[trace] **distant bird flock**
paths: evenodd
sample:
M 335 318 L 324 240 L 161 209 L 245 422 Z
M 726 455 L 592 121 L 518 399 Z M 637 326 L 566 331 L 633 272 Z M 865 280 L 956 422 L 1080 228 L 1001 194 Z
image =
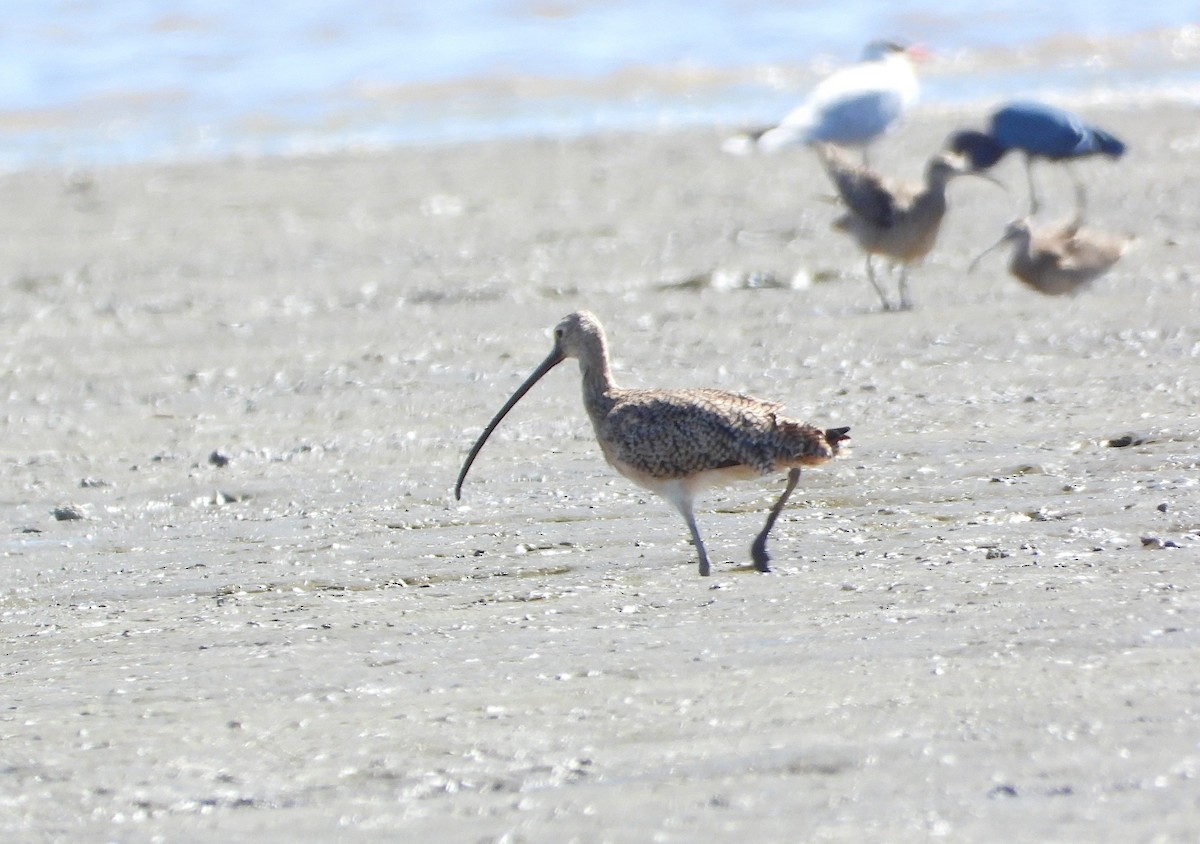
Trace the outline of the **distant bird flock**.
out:
M 913 62 L 923 54 L 917 49 L 883 41 L 869 43 L 860 62 L 831 75 L 777 125 L 736 135 L 723 146 L 730 153 L 773 152 L 790 145 L 814 148 L 845 209 L 832 226 L 853 238 L 866 257 L 866 275 L 886 311 L 910 309 L 907 272 L 933 249 L 947 208 L 946 189 L 953 177 L 976 176 L 995 182 L 987 171 L 1012 150 L 1024 155 L 1029 195 L 1029 215 L 1008 223 L 1000 240 L 979 254 L 967 269 L 972 271 L 987 253 L 1005 244 L 1012 248 L 1008 271 L 1031 289 L 1052 296 L 1075 293 L 1108 271 L 1128 248 L 1130 238 L 1085 227 L 1086 191 L 1071 162 L 1090 156 L 1122 157 L 1126 145 L 1111 134 L 1064 110 L 1037 102 L 1012 102 L 991 113 L 986 130 L 961 129 L 928 159 L 923 184 L 905 185 L 884 176 L 869 166 L 869 149 L 904 117 L 916 101 L 919 88 Z M 709 576 L 711 564 L 694 515 L 694 496 L 707 486 L 787 471 L 787 482 L 750 549 L 754 570 L 770 571 L 766 539 L 798 482 L 802 466 L 818 465 L 835 457 L 849 438 L 847 426 L 822 429 L 781 415 L 782 404 L 715 389 L 645 390 L 620 388 L 613 380 L 604 329 L 593 314 L 578 310 L 555 326 L 552 352 L 503 405 L 476 440 L 462 466 L 454 490 L 457 499 L 477 454 L 505 416 L 542 376 L 570 356 L 579 362 L 585 407 L 605 458 L 622 476 L 670 501 L 684 518 L 697 553 L 699 574 Z M 1069 223 L 1033 226 L 1041 205 L 1032 174 L 1035 159 L 1065 165 L 1075 187 L 1075 216 Z M 877 278 L 874 257 L 886 259 L 898 269 L 897 295 L 894 301 Z M 846 151 L 860 149 L 860 161 Z
M 924 53 L 892 42 L 870 42 L 859 62 L 835 72 L 819 83 L 805 100 L 776 126 L 740 134 L 723 144 L 727 152 L 773 152 L 791 144 L 815 148 L 847 211 L 832 225 L 852 237 L 866 255 L 866 275 L 886 311 L 912 308 L 907 289 L 909 268 L 931 252 L 947 209 L 946 184 L 953 176 L 983 175 L 1011 151 L 1024 157 L 1029 201 L 1028 217 L 1010 222 L 1001 241 L 1014 244 L 1010 273 L 1031 288 L 1048 295 L 1074 294 L 1111 269 L 1130 244 L 1129 237 L 1083 227 L 1086 211 L 1086 188 L 1071 164 L 1094 155 L 1117 159 L 1125 153 L 1126 144 L 1109 132 L 1068 111 L 1033 101 L 1012 101 L 991 113 L 986 130 L 964 129 L 952 133 L 942 150 L 929 159 L 924 185 L 902 185 L 869 168 L 868 149 L 902 120 L 919 96 L 914 64 Z M 1062 164 L 1075 187 L 1075 218 L 1069 223 L 1035 228 L 1032 219 L 1042 208 L 1032 169 L 1036 160 Z M 879 282 L 871 257 L 888 259 L 899 271 L 898 297 L 893 303 Z M 862 164 L 855 164 L 841 148 L 862 149 Z

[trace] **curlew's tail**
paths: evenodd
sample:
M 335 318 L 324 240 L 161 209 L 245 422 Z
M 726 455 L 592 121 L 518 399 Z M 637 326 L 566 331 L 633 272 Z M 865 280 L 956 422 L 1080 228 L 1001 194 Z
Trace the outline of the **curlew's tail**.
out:
M 824 438 L 836 455 L 839 450 L 840 443 L 850 439 L 849 434 L 850 427 L 841 427 L 837 428 L 826 429 L 824 433 Z

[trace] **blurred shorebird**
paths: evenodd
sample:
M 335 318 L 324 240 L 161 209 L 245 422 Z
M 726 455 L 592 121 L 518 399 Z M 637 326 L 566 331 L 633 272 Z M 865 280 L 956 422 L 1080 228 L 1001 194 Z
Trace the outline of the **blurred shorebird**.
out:
M 1133 237 L 1083 228 L 1079 216 L 1069 223 L 1044 227 L 1035 231 L 1025 219 L 1010 222 L 1001 238 L 972 261 L 968 268 L 971 273 L 985 255 L 1004 244 L 1011 243 L 1013 247 L 1009 265 L 1010 273 L 1028 286 L 1046 295 L 1060 295 L 1076 293 L 1112 268 L 1132 244 Z
M 927 162 L 924 183 L 919 185 L 902 184 L 886 178 L 868 167 L 854 163 L 843 151 L 831 145 L 818 146 L 819 155 L 847 210 L 845 214 L 833 222 L 833 227 L 853 237 L 866 256 L 866 276 L 879 296 L 885 310 L 893 310 L 893 305 L 876 278 L 872 256 L 879 255 L 890 260 L 899 270 L 897 311 L 912 308 L 907 289 L 909 266 L 922 260 L 934 247 L 947 208 L 946 189 L 951 178 L 963 174 L 979 175 L 968 169 L 960 156 L 943 153 L 934 156 Z
M 817 85 L 801 105 L 788 114 L 777 126 L 737 136 L 727 141 L 723 148 L 730 152 L 744 152 L 756 147 L 763 151 L 772 152 L 786 146 L 834 143 L 848 147 L 862 147 L 865 162 L 867 146 L 895 125 L 915 103 L 920 92 L 913 62 L 924 56 L 924 51 L 916 47 L 905 47 L 890 41 L 873 41 L 865 47 L 861 61 L 833 73 Z
M 1040 207 L 1032 170 L 1032 161 L 1037 158 L 1063 163 L 1075 189 L 1076 211 L 1081 214 L 1086 206 L 1085 187 L 1069 163 L 1074 160 L 1101 154 L 1116 159 L 1124 154 L 1126 145 L 1110 133 L 1087 122 L 1077 115 L 1055 107 L 1035 102 L 1013 102 L 995 111 L 991 116 L 989 131 L 961 130 L 951 135 L 947 142 L 948 149 L 967 156 L 975 170 L 985 170 L 996 164 L 1009 150 L 1018 150 L 1024 154 L 1030 202 L 1030 216 L 1035 215 Z
M 478 452 L 505 415 L 544 374 L 570 356 L 578 360 L 582 377 L 584 405 L 606 460 L 624 477 L 670 501 L 685 519 L 697 551 L 700 575 L 710 575 L 709 561 L 693 512 L 694 497 L 702 488 L 787 470 L 787 483 L 751 548 L 756 570 L 768 572 L 767 536 L 799 479 L 801 466 L 822 464 L 836 455 L 850 428 L 820 429 L 779 415 L 782 404 L 715 389 L 646 390 L 620 388 L 613 381 L 604 330 L 595 316 L 581 310 L 562 319 L 555 328 L 553 350 L 500 409 L 476 441 L 463 464 L 455 486 L 455 498 L 461 498 L 462 484 Z

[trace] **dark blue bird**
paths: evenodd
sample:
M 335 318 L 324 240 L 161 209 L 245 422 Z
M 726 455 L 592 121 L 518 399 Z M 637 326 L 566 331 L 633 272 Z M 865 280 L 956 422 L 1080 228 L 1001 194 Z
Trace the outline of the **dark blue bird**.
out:
M 1077 115 L 1045 104 L 1024 101 L 1010 103 L 993 113 L 989 132 L 962 130 L 951 135 L 947 145 L 952 151 L 967 156 L 974 170 L 985 170 L 994 165 L 1011 149 L 1024 152 L 1030 197 L 1030 215 L 1037 213 L 1039 202 L 1032 174 L 1032 159 L 1039 158 L 1067 164 L 1074 159 L 1097 155 L 1119 158 L 1125 151 L 1126 145 L 1110 133 L 1088 123 Z M 1067 171 L 1075 185 L 1077 212 L 1082 213 L 1086 199 L 1083 185 L 1069 165 Z

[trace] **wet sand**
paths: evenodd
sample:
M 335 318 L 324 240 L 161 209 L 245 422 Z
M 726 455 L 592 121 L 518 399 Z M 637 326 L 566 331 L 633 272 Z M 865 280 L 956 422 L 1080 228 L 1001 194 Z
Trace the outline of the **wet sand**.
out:
M 1020 161 L 996 168 L 1009 193 L 976 179 L 956 180 L 940 245 L 912 280 L 916 311 L 882 315 L 852 244 L 829 228 L 828 185 L 808 152 L 742 160 L 718 152 L 722 131 L 518 142 L 302 159 L 15 174 L 3 178 L 4 573 L 0 612 L 4 642 L 0 833 L 8 841 L 288 840 L 535 841 L 1192 841 L 1200 834 L 1200 689 L 1195 571 L 1200 557 L 1200 323 L 1200 131 L 1194 108 L 1166 105 L 1088 112 L 1131 143 L 1126 160 L 1086 162 L 1092 225 L 1137 233 L 1138 247 L 1082 296 L 1051 300 L 1018 285 L 995 254 L 969 277 L 964 269 L 1025 203 Z M 791 416 L 852 428 L 854 450 L 805 476 L 773 533 L 774 574 L 740 571 L 782 477 L 712 492 L 698 508 L 716 575 L 700 579 L 682 520 L 604 465 L 580 404 L 577 370 L 569 362 L 540 383 L 491 439 L 456 503 L 450 490 L 465 450 L 506 396 L 549 350 L 548 328 L 581 306 L 606 322 L 619 381 L 628 386 L 718 386 L 785 401 Z M 874 153 L 879 167 L 914 178 L 947 132 L 972 116 L 927 110 Z M 1049 218 L 1068 213 L 1069 182 L 1043 168 Z

